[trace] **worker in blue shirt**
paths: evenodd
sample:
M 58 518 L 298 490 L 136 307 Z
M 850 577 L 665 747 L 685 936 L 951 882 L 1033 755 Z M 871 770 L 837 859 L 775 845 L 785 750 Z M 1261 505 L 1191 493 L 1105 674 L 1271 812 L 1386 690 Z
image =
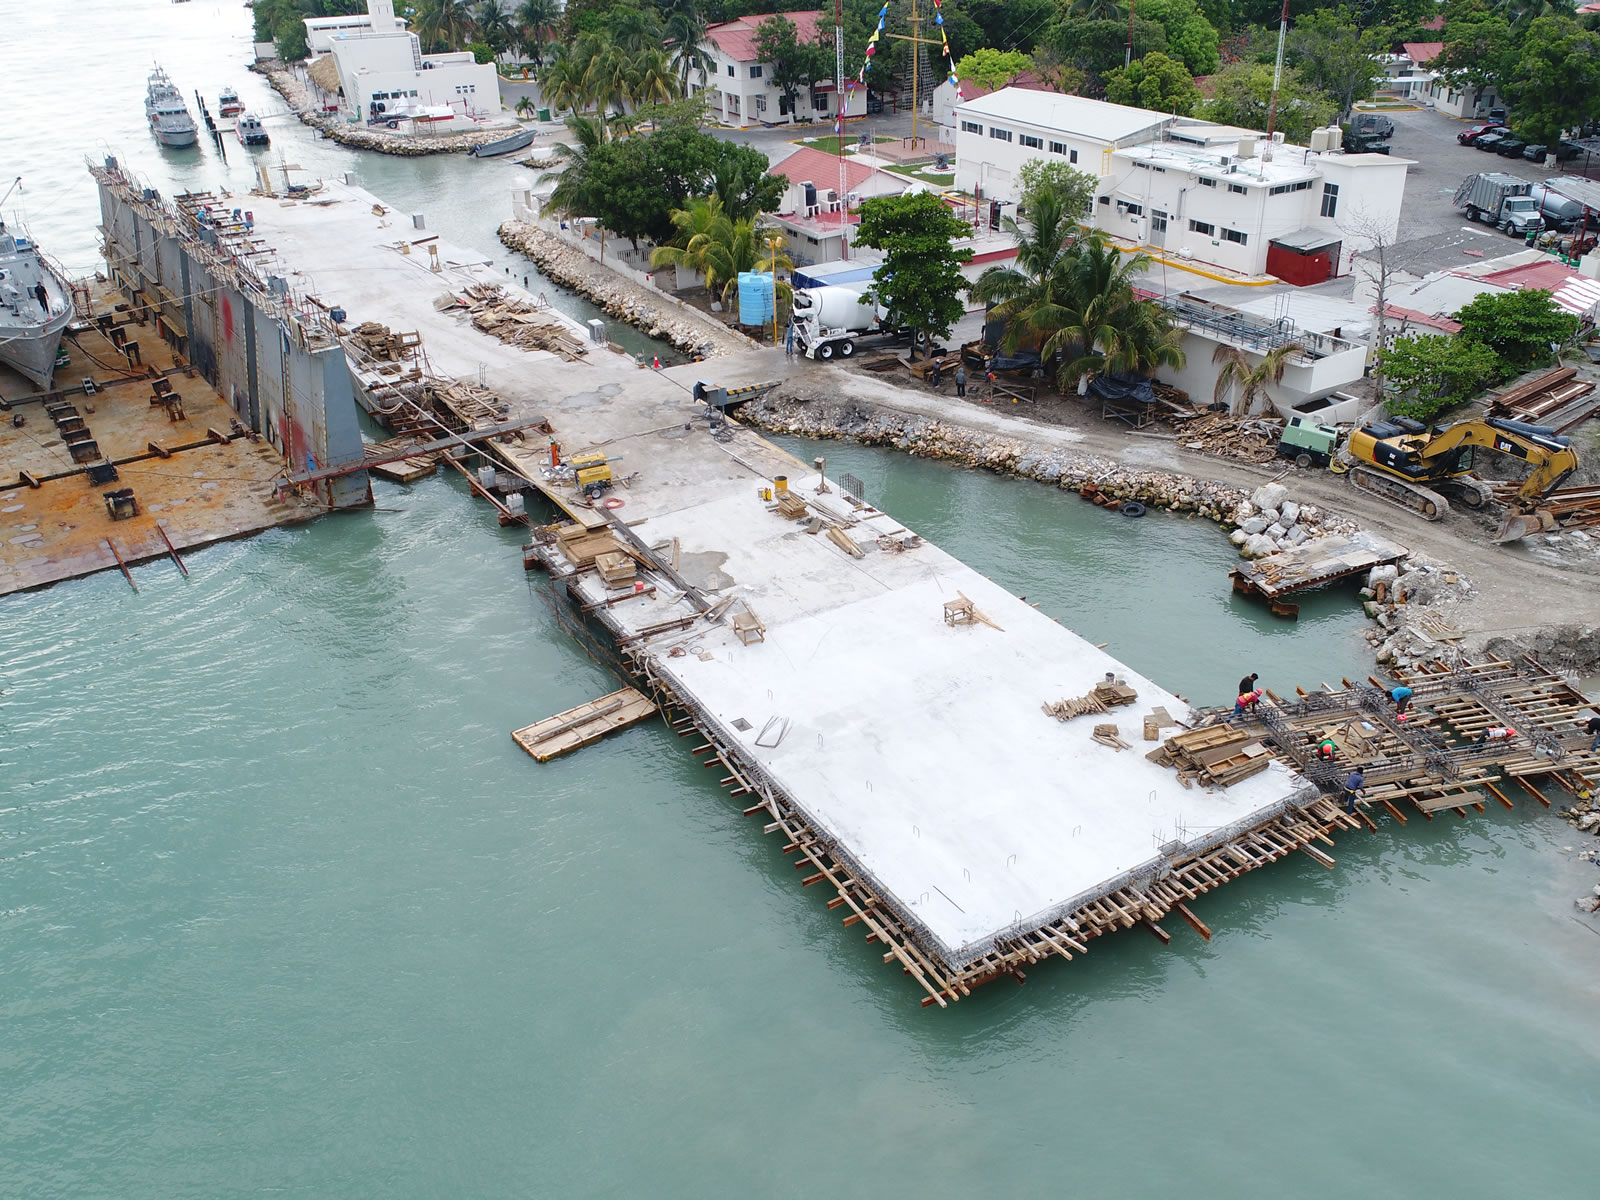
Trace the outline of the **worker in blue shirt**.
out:
M 1355 813 L 1355 802 L 1357 794 L 1364 790 L 1365 779 L 1362 770 L 1358 767 L 1350 773 L 1345 783 L 1342 798 L 1346 813 Z
M 1396 703 L 1396 716 L 1402 716 L 1406 713 L 1413 695 L 1413 691 L 1410 687 L 1403 685 L 1398 685 L 1390 691 L 1390 698 Z

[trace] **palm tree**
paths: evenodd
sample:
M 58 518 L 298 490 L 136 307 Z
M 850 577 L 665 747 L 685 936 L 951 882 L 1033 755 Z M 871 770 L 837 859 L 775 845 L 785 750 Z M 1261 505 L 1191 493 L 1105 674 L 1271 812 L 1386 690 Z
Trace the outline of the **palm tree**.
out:
M 556 185 L 545 205 L 546 210 L 570 216 L 586 215 L 594 206 L 588 167 L 590 157 L 606 140 L 604 124 L 596 118 L 573 115 L 565 121 L 573 136 L 572 143 L 557 143 L 553 149 L 553 156 L 562 163 L 560 168 L 542 173 L 537 181 L 541 184 L 554 181 Z
M 1068 16 L 1083 20 L 1120 20 L 1127 14 L 1127 5 L 1116 0 L 1073 0 L 1068 9 Z
M 535 105 L 530 96 L 523 95 L 517 102 L 515 106 L 515 110 L 519 118 L 526 119 L 535 111 Z
M 679 82 L 666 52 L 659 48 L 648 48 L 634 54 L 627 64 L 628 96 L 635 108 L 651 103 L 664 103 L 679 97 Z
M 662 31 L 660 21 L 653 7 L 638 8 L 620 5 L 611 9 L 606 17 L 606 26 L 612 40 L 626 53 L 631 55 L 650 48 L 660 48 L 662 44 Z
M 1064 389 L 1089 374 L 1149 374 L 1162 365 L 1181 367 L 1186 359 L 1180 344 L 1181 332 L 1173 327 L 1164 309 L 1135 295 L 1134 282 L 1151 261 L 1146 253 L 1125 255 L 1098 229 L 1077 241 L 1061 260 L 1067 279 L 1065 320 L 1040 347 L 1041 360 L 1061 359 L 1056 382 Z
M 556 55 L 542 76 L 542 93 L 546 101 L 556 110 L 569 109 L 575 114 L 584 110 L 594 100 L 585 84 L 584 74 L 588 64 L 569 51 L 564 44 L 558 44 Z
M 792 270 L 794 264 L 781 247 L 781 234 L 750 220 L 729 220 L 718 195 L 691 199 L 685 208 L 671 212 L 671 219 L 678 233 L 672 245 L 658 246 L 651 255 L 652 270 L 667 266 L 680 267 L 703 274 L 708 293 L 724 304 L 736 287 L 740 272 L 771 270 L 774 265 L 781 270 Z M 786 297 L 790 290 L 787 283 L 774 281 L 779 300 Z M 780 244 L 776 252 L 769 247 L 775 237 Z
M 428 50 L 457 50 L 466 41 L 473 27 L 473 22 L 468 9 L 467 0 L 421 0 L 417 12 L 416 32 Z
M 516 38 L 516 31 L 508 15 L 500 6 L 500 0 L 482 0 L 472 15 L 474 33 L 477 39 L 491 48 L 497 56 L 509 48 Z
M 1252 363 L 1244 351 L 1226 344 L 1218 345 L 1213 354 L 1213 363 L 1221 364 L 1214 392 L 1214 401 L 1219 403 L 1232 387 L 1238 388 L 1232 408 L 1234 413 L 1247 413 L 1254 408 L 1258 400 L 1270 400 L 1268 384 L 1281 384 L 1289 359 L 1306 351 L 1300 343 L 1291 342 L 1273 348 L 1265 353 L 1259 363 Z
M 538 66 L 543 66 L 543 48 L 560 16 L 560 9 L 555 0 L 522 0 L 515 11 L 513 20 L 518 33 L 517 43 L 521 52 Z
M 700 87 L 705 86 L 710 71 L 714 69 L 715 64 L 705 47 L 708 37 L 706 23 L 693 8 L 674 8 L 669 14 L 662 33 L 670 43 L 673 64 L 679 75 L 682 94 L 687 95 L 690 75 L 698 73 Z
M 1017 242 L 1015 265 L 988 267 L 973 285 L 972 296 L 981 302 L 994 306 L 993 315 L 1008 322 L 1004 348 L 1013 352 L 1024 341 L 1041 343 L 1059 326 L 1068 278 L 1066 257 L 1078 231 L 1060 193 L 1042 188 L 1034 198 L 1024 223 L 1005 216 L 1002 226 Z

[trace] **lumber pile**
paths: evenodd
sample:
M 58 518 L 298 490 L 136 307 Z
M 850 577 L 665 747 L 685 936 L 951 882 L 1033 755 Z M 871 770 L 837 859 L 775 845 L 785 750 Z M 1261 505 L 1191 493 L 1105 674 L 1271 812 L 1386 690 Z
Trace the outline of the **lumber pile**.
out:
M 400 333 L 391 331 L 388 326 L 377 322 L 367 321 L 351 330 L 347 338 L 369 357 L 380 362 L 398 362 L 411 357 L 421 340 L 418 332 Z
M 806 502 L 792 491 L 785 491 L 777 500 L 774 510 L 782 517 L 789 520 L 797 520 L 805 516 L 808 510 Z
M 1186 786 L 1197 780 L 1207 786 L 1228 787 L 1265 769 L 1271 760 L 1270 753 L 1258 739 L 1225 725 L 1215 725 L 1175 735 L 1146 756 L 1153 762 L 1176 769 L 1179 780 Z
M 1134 689 L 1111 678 L 1098 684 L 1082 696 L 1064 698 L 1054 702 L 1046 702 L 1041 705 L 1042 711 L 1060 721 L 1064 722 L 1083 715 L 1109 712 L 1112 707 L 1132 704 L 1138 695 Z
M 508 297 L 498 284 L 474 284 L 452 297 L 465 310 L 473 327 L 502 341 L 525 349 L 550 351 L 570 362 L 587 355 L 588 345 L 573 334 L 545 309 L 529 301 Z
M 1118 752 L 1122 750 L 1131 748 L 1131 744 L 1123 740 L 1119 735 L 1119 730 L 1117 725 L 1113 723 L 1095 725 L 1091 739 L 1100 744 L 1105 745 Z
M 555 531 L 556 546 L 572 565 L 579 570 L 596 568 L 607 582 L 624 582 L 633 578 L 637 571 L 623 568 L 619 560 L 625 560 L 630 564 L 644 561 L 642 557 L 630 546 L 616 537 L 609 528 L 590 530 L 576 523 L 569 523 L 558 527 Z
M 1600 398 L 1589 398 L 1596 388 L 1592 382 L 1578 378 L 1574 367 L 1558 367 L 1511 388 L 1491 400 L 1488 409 L 1488 415 L 1555 427 L 1560 432 L 1570 428 L 1588 417 L 1600 406 Z
M 1175 414 L 1170 418 L 1176 422 L 1179 440 L 1186 447 L 1215 455 L 1253 463 L 1264 463 L 1276 457 L 1278 443 L 1283 427 L 1282 420 L 1257 416 L 1245 417 L 1213 412 L 1201 412 L 1191 417 Z

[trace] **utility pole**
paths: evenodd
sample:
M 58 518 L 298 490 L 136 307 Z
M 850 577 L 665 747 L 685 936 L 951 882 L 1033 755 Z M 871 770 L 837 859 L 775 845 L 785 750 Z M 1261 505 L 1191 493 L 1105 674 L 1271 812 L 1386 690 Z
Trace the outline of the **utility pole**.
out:
M 836 144 L 839 185 L 837 194 L 841 199 L 840 260 L 848 259 L 848 211 L 849 207 L 844 147 L 847 94 L 844 75 L 844 46 L 842 22 L 842 0 L 836 0 L 835 53 L 835 76 L 834 80 L 838 118 L 836 124 Z M 774 299 L 776 308 L 776 292 Z
M 1135 14 L 1136 0 L 1129 0 L 1129 22 L 1128 35 L 1125 50 L 1125 69 L 1131 66 L 1131 55 Z
M 1275 68 L 1267 122 L 1266 139 L 1263 149 L 1263 161 L 1271 161 L 1277 104 L 1284 57 L 1289 6 L 1289 0 L 1283 0 Z
M 944 45 L 941 41 L 920 38 L 920 23 L 922 19 L 917 12 L 917 0 L 911 0 L 911 11 L 909 19 L 913 32 L 909 35 L 889 34 L 891 38 L 912 43 L 913 47 L 912 55 L 913 113 L 912 137 L 914 146 L 917 139 L 917 126 L 919 109 L 920 45 Z

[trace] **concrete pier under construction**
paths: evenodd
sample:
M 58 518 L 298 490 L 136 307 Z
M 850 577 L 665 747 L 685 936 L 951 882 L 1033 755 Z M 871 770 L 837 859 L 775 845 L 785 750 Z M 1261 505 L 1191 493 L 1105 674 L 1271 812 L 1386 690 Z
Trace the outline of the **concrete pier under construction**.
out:
M 751 386 L 781 372 L 783 356 L 769 349 L 655 373 L 596 344 L 580 355 L 527 348 L 480 331 L 469 315 L 487 290 L 538 307 L 483 255 L 442 243 L 356 185 L 329 182 L 311 199 L 255 199 L 253 232 L 292 288 L 324 311 L 344 310 L 341 335 L 364 390 L 413 373 L 432 389 L 468 384 L 493 393 L 483 420 L 549 428 L 548 439 L 496 440 L 489 448 L 504 469 L 546 496 L 570 518 L 563 527 L 533 528 L 527 559 L 548 568 L 575 604 L 606 628 L 631 673 L 725 783 L 807 869 L 806 884 L 825 883 L 848 925 L 858 924 L 942 1006 L 1044 957 L 1075 957 L 1098 933 L 1156 922 L 1172 911 L 1204 931 L 1185 901 L 1250 869 L 1302 849 L 1327 866 L 1331 832 L 1360 825 L 1305 776 L 1295 756 L 1257 749 L 1249 770 L 1217 787 L 1146 755 L 1140 721 L 1165 717 L 1159 736 L 1199 723 L 1204 715 L 845 489 L 694 398 L 695 381 Z M 607 458 L 618 485 L 597 503 L 578 492 L 569 466 L 552 465 L 551 440 L 565 463 L 585 453 Z M 376 363 L 351 332 L 365 322 L 414 337 L 396 364 Z M 1077 697 L 1088 715 L 1057 721 L 1044 708 Z

